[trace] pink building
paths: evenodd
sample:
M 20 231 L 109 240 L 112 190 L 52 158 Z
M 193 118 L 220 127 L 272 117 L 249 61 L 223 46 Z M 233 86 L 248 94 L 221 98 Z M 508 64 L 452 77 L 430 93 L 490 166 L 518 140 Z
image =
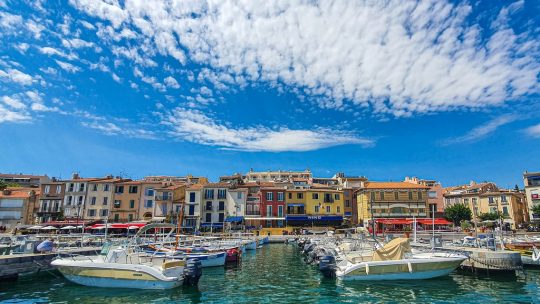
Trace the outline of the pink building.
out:
M 443 190 L 442 185 L 438 182 L 434 180 L 430 180 L 420 179 L 416 177 L 405 177 L 404 183 L 405 182 L 426 186 L 430 187 L 428 191 L 429 217 L 433 216 L 432 212 L 435 212 L 435 217 L 442 217 L 444 212 L 444 203 Z

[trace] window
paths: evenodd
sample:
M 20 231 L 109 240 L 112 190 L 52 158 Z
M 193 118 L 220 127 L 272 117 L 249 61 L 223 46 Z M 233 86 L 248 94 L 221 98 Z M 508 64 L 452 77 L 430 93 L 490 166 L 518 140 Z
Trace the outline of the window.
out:
M 375 192 L 371 192 L 370 195 L 371 201 L 375 201 Z
M 81 192 L 85 190 L 85 184 L 84 183 L 80 183 L 79 186 L 79 191 Z
M 78 203 L 76 204 L 81 205 L 83 202 L 83 196 L 79 196 L 78 199 Z
M 42 202 L 42 206 L 41 211 L 43 212 L 47 212 L 48 206 L 48 202 L 49 201 L 45 200 Z
M 318 198 L 318 193 L 312 193 L 312 199 L 318 199 L 319 197 Z
M 95 205 L 96 203 L 96 197 L 91 197 L 91 205 Z
M 508 210 L 508 208 L 507 207 L 503 207 L 503 215 L 508 216 L 509 215 Z
M 218 223 L 219 222 L 223 222 L 224 220 L 224 213 L 219 213 Z
M 54 203 L 54 210 L 51 211 L 55 212 L 60 212 L 60 205 L 58 200 L 57 199 Z
M 104 197 L 103 200 L 103 205 L 108 205 L 108 197 Z
M 129 222 L 133 221 L 133 214 L 129 214 L 128 216 L 128 220 Z
M 297 193 L 297 199 L 303 199 L 303 193 Z
M 114 214 L 114 221 L 117 222 L 119 221 L 119 214 Z
M 152 188 L 146 188 L 145 191 L 145 195 L 148 196 L 154 196 L 154 189 Z
M 472 198 L 472 203 L 475 207 L 477 204 L 477 198 Z
M 69 186 L 69 192 L 73 192 L 74 190 L 74 183 L 70 183 Z
M 119 194 L 124 193 L 124 186 L 116 186 L 115 189 L 115 193 Z
M 214 197 L 214 190 L 212 189 L 206 189 L 205 192 L 205 199 L 213 199 Z
M 326 212 L 329 213 L 331 212 L 331 207 L 330 206 L 326 206 Z
M 221 211 L 225 210 L 225 202 L 223 201 L 219 201 L 219 211 Z
M 210 213 L 206 213 L 205 218 L 206 222 L 212 222 L 212 214 Z
M 193 216 L 195 212 L 195 207 L 194 205 L 190 205 L 188 211 L 188 215 L 189 215 Z
M 62 192 L 61 189 L 62 188 L 61 185 L 57 185 L 56 188 L 56 193 L 59 194 Z
M 97 191 L 98 189 L 98 185 L 96 184 L 92 184 L 92 191 Z
M 68 196 L 67 204 L 68 206 L 72 205 L 73 200 L 73 196 Z
M 153 207 L 153 200 L 145 200 L 144 206 L 145 208 L 149 208 Z
M 283 205 L 279 205 L 278 208 L 278 212 L 277 216 L 280 217 L 284 217 L 284 207 Z
M 226 197 L 226 189 L 218 189 L 218 197 L 216 198 L 221 199 L 225 199 Z
M 291 199 L 292 199 L 292 193 L 289 192 L 288 194 L 288 198 Z
M 108 211 L 110 210 L 105 209 L 101 209 L 100 212 L 100 216 L 103 217 L 107 217 L 108 215 Z
M 320 208 L 317 204 L 315 207 L 314 205 L 314 211 L 315 213 L 319 213 Z
M 134 185 L 130 186 L 129 187 L 129 191 L 127 192 L 132 193 L 137 193 L 138 191 L 138 186 L 132 186 Z
M 332 195 L 331 193 L 325 193 L 324 196 L 324 201 L 325 203 L 329 203 L 333 202 Z
M 394 198 L 395 200 L 399 200 L 399 192 L 397 191 L 395 192 L 394 193 Z
M 436 198 L 437 196 L 437 192 L 435 191 L 429 191 L 428 194 L 428 198 Z
M 243 193 L 239 191 L 237 193 L 237 199 L 242 199 L 243 195 Z
M 277 200 L 280 201 L 284 201 L 284 193 L 282 192 L 277 192 Z
M 44 188 L 44 193 L 47 194 L 50 192 L 50 186 L 48 185 L 47 184 Z
M 135 208 L 135 200 L 130 200 L 129 203 L 129 208 Z
M 266 195 L 266 200 L 268 201 L 272 201 L 273 199 L 273 192 L 267 192 Z
M 109 184 L 104 184 L 104 191 L 107 192 L 109 191 Z
M 96 210 L 94 209 L 89 209 L 87 213 L 87 216 L 94 217 L 96 214 Z
M 420 191 L 418 191 L 418 198 L 420 201 L 423 197 L 422 192 Z
M 384 193 L 385 192 L 381 191 L 379 193 L 380 200 L 384 200 Z
M 334 199 L 336 200 L 340 200 L 340 194 L 334 194 Z
M 469 199 L 467 198 L 464 199 L 464 204 L 467 205 L 468 205 L 469 201 Z
M 212 209 L 212 202 L 206 202 L 206 209 L 204 210 L 211 211 Z
M 413 198 L 413 193 L 414 192 L 410 191 L 408 193 L 409 200 L 412 200 Z
M 350 204 L 350 200 L 345 200 L 345 207 L 350 207 L 351 205 Z
M 270 205 L 267 206 L 266 214 L 267 212 L 266 216 L 269 217 L 273 216 L 272 212 L 273 210 L 272 206 Z
M 195 192 L 190 192 L 189 197 L 189 202 L 195 202 L 195 198 L 196 196 Z
M 341 213 L 340 206 L 337 206 L 336 209 L 338 214 Z
M 503 195 L 502 197 L 501 195 L 501 202 L 507 202 L 507 197 Z
M 115 200 L 114 203 L 114 207 L 116 208 L 120 208 L 121 204 L 121 200 Z

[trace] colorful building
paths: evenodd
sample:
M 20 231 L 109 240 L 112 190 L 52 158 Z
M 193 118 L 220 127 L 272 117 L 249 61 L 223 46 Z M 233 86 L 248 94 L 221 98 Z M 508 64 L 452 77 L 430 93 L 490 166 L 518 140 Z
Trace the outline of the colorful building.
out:
M 519 225 L 529 221 L 529 217 L 527 205 L 524 194 L 518 191 L 502 190 L 492 191 L 484 193 L 480 195 L 480 210 L 484 213 L 501 213 L 503 222 L 511 229 L 517 229 Z
M 106 221 L 109 215 L 113 201 L 115 186 L 115 184 L 124 181 L 130 181 L 110 176 L 107 179 L 92 180 L 88 182 L 87 199 L 84 216 L 84 220 L 95 221 Z
M 374 218 L 394 219 L 413 218 L 426 218 L 428 215 L 428 196 L 427 194 L 429 187 L 412 183 L 402 182 L 364 182 L 362 187 L 357 190 L 357 218 L 364 226 L 369 227 L 370 221 Z
M 498 191 L 498 188 L 496 184 L 490 182 L 476 183 L 472 181 L 469 185 L 465 185 L 447 188 L 444 189 L 444 193 L 443 195 L 445 208 L 457 204 L 463 204 L 468 207 L 472 212 L 472 220 L 476 222 L 480 221 L 478 217 L 480 214 L 489 212 L 488 206 L 480 204 L 481 195 L 485 193 Z
M 55 221 L 63 217 L 62 214 L 62 203 L 64 199 L 65 191 L 65 183 L 63 182 L 54 180 L 49 182 L 42 183 L 40 187 L 40 194 L 38 207 L 36 213 L 36 223 L 42 223 L 51 221 Z
M 30 225 L 34 224 L 34 215 L 37 210 L 40 193 L 38 188 L 27 188 L 17 187 L 9 188 L 0 191 L 0 226 L 5 226 L 8 230 L 14 228 L 18 225 Z
M 202 197 L 202 214 L 200 226 L 205 228 L 222 229 L 226 216 L 227 193 L 230 187 L 229 183 L 210 183 L 203 186 Z
M 438 182 L 434 180 L 419 179 L 416 177 L 405 177 L 404 182 L 408 182 L 411 183 L 425 186 L 429 187 L 427 195 L 428 195 L 428 210 L 429 214 L 428 217 L 444 217 L 444 203 L 443 190 L 442 185 Z
M 116 222 L 131 222 L 135 220 L 139 220 L 139 209 L 141 203 L 142 183 L 141 181 L 128 181 L 124 182 L 115 183 L 115 187 L 113 199 L 113 204 L 110 212 L 109 221 Z
M 261 220 L 260 225 L 267 228 L 278 227 L 284 227 L 285 217 L 285 210 L 286 206 L 285 202 L 286 188 L 268 187 L 260 187 L 260 208 Z
M 64 218 L 71 220 L 75 220 L 83 218 L 85 213 L 88 189 L 89 182 L 102 180 L 109 178 L 81 178 L 76 172 L 70 180 L 65 180 L 65 189 L 63 206 Z
M 533 211 L 533 207 L 540 205 L 540 172 L 525 172 L 523 175 L 524 184 L 525 188 L 525 193 L 528 210 L 531 220 L 540 220 L 540 214 L 535 214 Z
M 319 189 L 312 188 L 308 189 L 291 189 L 286 191 L 286 204 L 287 208 L 286 221 L 288 226 L 339 226 L 343 224 L 344 206 L 344 198 L 343 191 L 330 189 Z
M 155 204 L 156 193 L 156 189 L 162 187 L 162 182 L 156 181 L 148 181 L 144 180 L 140 182 L 141 193 L 140 204 L 138 210 L 137 219 L 148 221 L 163 222 L 165 219 L 164 215 L 158 218 L 154 218 Z

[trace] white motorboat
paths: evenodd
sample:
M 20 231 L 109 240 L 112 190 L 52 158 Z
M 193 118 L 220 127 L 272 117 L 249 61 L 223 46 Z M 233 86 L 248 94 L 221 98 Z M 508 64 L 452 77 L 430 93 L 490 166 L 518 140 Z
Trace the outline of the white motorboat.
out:
M 398 238 L 391 241 L 383 247 L 375 250 L 372 255 L 359 255 L 353 258 L 342 258 L 338 255 L 336 261 L 332 261 L 332 256 L 322 258 L 318 266 L 324 275 L 331 276 L 335 275 L 338 279 L 345 280 L 363 280 L 367 281 L 380 280 L 406 280 L 427 279 L 447 275 L 458 267 L 467 257 L 460 254 L 436 252 L 432 252 L 412 254 L 408 239 L 402 238 Z
M 83 256 L 76 256 L 60 257 L 52 261 L 51 265 L 55 266 L 67 279 L 75 283 L 88 286 L 147 289 L 169 289 L 185 284 L 196 285 L 202 273 L 202 267 L 199 261 L 182 259 L 171 260 L 164 257 L 150 256 L 135 249 L 136 245 L 132 243 L 127 246 L 112 247 L 109 243 L 104 246 L 100 255 L 91 257 Z M 152 224 L 144 227 L 139 233 L 151 229 L 162 228 L 169 224 Z

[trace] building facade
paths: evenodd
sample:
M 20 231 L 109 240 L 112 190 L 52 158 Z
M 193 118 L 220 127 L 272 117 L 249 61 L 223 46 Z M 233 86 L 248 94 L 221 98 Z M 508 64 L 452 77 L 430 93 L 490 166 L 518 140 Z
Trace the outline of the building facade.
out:
M 98 181 L 107 178 L 82 178 L 77 174 L 73 174 L 72 179 L 64 181 L 65 185 L 65 189 L 63 205 L 64 218 L 70 220 L 76 220 L 84 218 L 86 205 L 86 201 L 88 189 L 89 182 L 94 181 Z
M 357 190 L 357 217 L 359 222 L 368 228 L 370 221 L 374 218 L 410 218 L 414 217 L 421 218 L 426 218 L 428 215 L 428 198 L 427 194 L 429 187 L 412 183 L 400 182 L 364 182 L 363 187 Z
M 51 182 L 53 180 L 46 175 L 41 176 L 41 175 L 14 174 L 13 174 L 0 174 L 0 181 L 10 184 L 16 184 L 22 187 L 38 187 L 42 184 Z
M 528 209 L 524 194 L 518 191 L 502 190 L 487 192 L 480 195 L 480 210 L 484 213 L 498 213 L 502 215 L 504 223 L 511 229 L 517 229 L 519 225 L 529 221 Z
M 261 182 L 284 181 L 289 181 L 295 178 L 301 178 L 311 180 L 312 178 L 312 174 L 310 170 L 306 169 L 305 171 L 280 171 L 282 170 L 274 171 L 265 171 L 257 172 L 250 170 L 245 176 L 245 182 L 257 182 L 257 181 Z
M 94 180 L 88 182 L 87 200 L 84 217 L 85 220 L 94 221 L 106 221 L 108 218 L 113 204 L 115 185 L 120 182 L 125 181 L 130 181 L 119 178 L 107 177 L 109 178 Z
M 149 221 L 153 220 L 159 222 L 165 220 L 166 215 L 154 219 L 155 205 L 156 193 L 156 189 L 162 187 L 162 182 L 146 181 L 140 181 L 141 194 L 140 203 L 138 211 L 137 219 Z M 165 208 L 170 207 L 169 209 L 161 210 L 166 212 L 172 210 L 172 206 L 168 206 L 167 204 L 161 204 L 160 206 Z M 169 201 L 168 196 L 167 199 L 161 201 Z M 169 191 L 164 191 L 168 194 L 169 194 Z
M 210 183 L 203 186 L 201 211 L 202 213 L 200 226 L 207 228 L 223 228 L 223 223 L 225 222 L 227 206 L 226 207 L 227 199 L 227 193 L 230 187 L 228 183 Z
M 485 205 L 480 205 L 481 196 L 485 193 L 499 191 L 498 187 L 494 183 L 488 182 L 478 183 L 472 182 L 468 185 L 464 185 L 450 188 L 446 188 L 443 195 L 445 208 L 457 204 L 462 204 L 468 207 L 472 213 L 472 219 L 475 223 L 479 221 L 478 215 L 489 212 L 489 208 Z
M 260 206 L 261 222 L 260 224 L 264 227 L 284 227 L 286 201 L 285 199 L 287 188 L 268 187 L 262 187 L 260 190 Z
M 343 191 L 339 190 L 309 188 L 311 189 L 291 189 L 286 191 L 286 200 L 287 212 L 286 217 L 287 225 L 294 226 L 339 226 L 343 224 L 344 204 L 344 200 Z
M 200 227 L 201 217 L 201 210 L 203 198 L 203 185 L 199 184 L 195 184 L 186 188 L 185 195 L 185 204 L 183 218 L 183 222 L 182 226 L 189 228 L 197 229 Z
M 428 197 L 428 210 L 429 214 L 428 217 L 444 217 L 444 203 L 443 190 L 442 186 L 438 181 L 432 180 L 420 179 L 416 177 L 405 177 L 404 182 L 408 182 L 411 183 L 425 186 L 429 187 L 427 195 Z
M 0 191 L 0 226 L 5 226 L 8 230 L 12 230 L 18 225 L 30 225 L 34 224 L 34 215 L 38 205 L 39 199 L 39 189 L 35 188 L 25 188 L 19 187 L 9 188 Z
M 59 219 L 63 218 L 62 204 L 64 200 L 65 192 L 65 183 L 58 181 L 52 181 L 50 182 L 42 183 L 40 187 L 40 194 L 38 207 L 36 212 L 36 216 L 35 223 L 42 223 L 51 221 L 55 221 Z
M 530 216 L 530 220 L 540 220 L 540 214 L 535 214 L 533 211 L 533 207 L 540 205 L 540 172 L 525 172 L 523 175 L 525 194 L 528 210 Z
M 141 203 L 142 182 L 138 181 L 128 181 L 116 183 L 113 198 L 113 204 L 110 211 L 109 221 L 116 222 L 131 222 L 139 219 L 139 207 Z

